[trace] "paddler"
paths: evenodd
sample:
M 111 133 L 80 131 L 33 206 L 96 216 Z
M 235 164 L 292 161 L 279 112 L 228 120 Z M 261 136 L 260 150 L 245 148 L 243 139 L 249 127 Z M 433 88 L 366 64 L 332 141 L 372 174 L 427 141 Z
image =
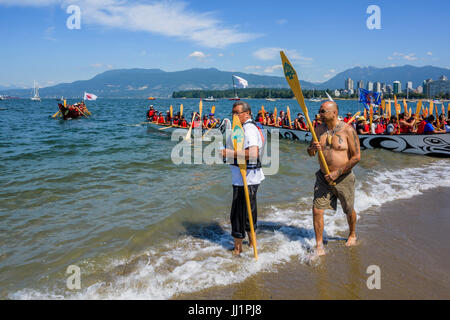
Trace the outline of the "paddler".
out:
M 256 198 L 258 187 L 265 177 L 261 168 L 260 154 L 265 143 L 264 136 L 254 120 L 252 118 L 250 105 L 244 101 L 234 102 L 232 114 L 238 116 L 244 130 L 244 152 L 247 163 L 247 174 L 246 176 L 250 201 L 251 211 L 254 229 L 256 230 L 257 226 L 257 203 Z M 234 163 L 231 167 L 233 191 L 233 197 L 230 216 L 232 233 L 234 240 L 234 245 L 233 254 L 238 255 L 243 251 L 242 244 L 247 232 L 249 240 L 249 247 L 253 246 L 250 233 L 250 226 L 248 216 L 242 176 L 237 161 L 237 152 L 232 149 L 231 135 L 227 143 L 228 149 L 221 150 L 224 158 L 231 159 Z
M 151 121 L 153 117 L 154 113 L 155 115 L 155 111 L 152 104 L 151 106 L 150 104 L 150 107 L 148 111 L 147 116 L 148 121 Z
M 349 121 L 352 117 L 352 113 L 350 112 L 349 111 L 346 115 L 346 117 L 342 120 L 346 123 L 350 122 Z
M 349 235 L 345 246 L 351 246 L 356 244 L 356 213 L 354 209 L 355 179 L 352 169 L 360 160 L 360 142 L 357 134 L 353 127 L 338 119 L 338 105 L 333 101 L 326 101 L 321 105 L 319 113 L 323 123 L 315 128 L 315 131 L 319 141 L 317 142 L 312 141 L 307 151 L 310 156 L 314 156 L 318 150 L 322 150 L 325 159 L 330 171 L 329 175 L 325 173 L 325 169 L 319 160 L 321 168 L 316 173 L 316 181 L 314 189 L 313 212 L 313 218 L 316 241 L 316 252 L 318 256 L 326 254 L 323 247 L 323 234 L 324 224 L 323 220 L 324 210 L 329 209 L 336 210 L 337 206 L 337 200 L 339 199 L 343 210 L 347 217 L 349 228 Z M 334 182 L 335 185 L 329 185 Z
M 184 116 L 181 117 L 180 126 L 181 128 L 185 128 L 189 127 L 189 125 Z
M 164 124 L 165 122 L 164 116 L 163 116 L 162 112 L 160 112 L 158 117 L 157 122 L 159 124 Z

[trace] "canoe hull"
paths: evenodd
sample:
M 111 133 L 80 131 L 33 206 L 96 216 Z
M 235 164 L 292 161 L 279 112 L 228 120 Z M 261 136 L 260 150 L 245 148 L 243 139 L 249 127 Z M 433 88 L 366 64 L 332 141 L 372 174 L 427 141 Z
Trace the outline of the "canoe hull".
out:
M 410 134 L 400 135 L 359 135 L 361 149 L 374 149 L 379 148 L 397 152 L 409 153 L 444 158 L 450 158 L 450 133 L 442 133 L 444 134 L 422 135 Z M 310 131 L 305 131 L 282 128 L 278 128 L 267 126 L 263 127 L 268 130 L 270 134 L 273 129 L 278 129 L 279 131 L 280 138 L 309 143 L 312 138 Z

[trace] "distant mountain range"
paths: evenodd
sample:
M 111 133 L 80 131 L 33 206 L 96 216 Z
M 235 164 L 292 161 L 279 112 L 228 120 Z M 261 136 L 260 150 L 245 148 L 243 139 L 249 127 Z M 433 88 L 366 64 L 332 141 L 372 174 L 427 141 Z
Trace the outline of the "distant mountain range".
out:
M 213 90 L 223 90 L 232 88 L 232 74 L 237 75 L 247 80 L 250 87 L 257 88 L 288 88 L 285 77 L 267 76 L 235 72 L 220 71 L 214 68 L 207 69 L 191 69 L 183 71 L 168 72 L 158 69 L 121 69 L 107 71 L 97 75 L 91 79 L 59 84 L 55 86 L 40 88 L 40 97 L 59 97 L 63 96 L 68 98 L 82 97 L 84 92 L 94 93 L 100 97 L 135 98 L 146 98 L 150 96 L 161 97 L 170 97 L 173 91 L 206 89 Z M 407 81 L 412 81 L 414 87 L 422 84 L 423 80 L 430 78 L 437 79 L 443 75 L 450 77 L 450 69 L 429 66 L 417 67 L 408 65 L 400 67 L 379 68 L 371 67 L 356 67 L 340 73 L 328 81 L 319 84 L 303 81 L 301 83 L 303 89 L 339 89 L 344 87 L 345 79 L 350 78 L 356 81 L 363 80 L 365 86 L 368 80 L 374 82 L 378 81 L 390 84 L 396 80 L 402 81 L 402 88 Z M 31 89 L 8 89 L 4 87 L 0 89 L 0 94 L 22 97 L 23 98 L 30 97 Z

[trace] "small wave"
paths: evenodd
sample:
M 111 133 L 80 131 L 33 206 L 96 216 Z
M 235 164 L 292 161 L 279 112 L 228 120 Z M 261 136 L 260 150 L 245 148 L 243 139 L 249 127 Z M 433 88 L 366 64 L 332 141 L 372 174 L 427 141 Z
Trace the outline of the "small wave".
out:
M 241 257 L 233 257 L 230 251 L 233 247 L 233 242 L 228 221 L 215 221 L 210 224 L 194 225 L 185 225 L 186 232 L 175 241 L 166 244 L 160 248 L 151 248 L 141 255 L 129 260 L 117 261 L 108 265 L 106 273 L 109 277 L 75 293 L 60 289 L 45 290 L 23 289 L 8 296 L 13 299 L 170 299 L 180 294 L 193 292 L 215 286 L 224 286 L 238 283 L 261 271 L 274 272 L 278 265 L 295 261 L 315 268 L 319 261 L 310 264 L 310 250 L 315 244 L 313 223 L 311 215 L 311 197 L 302 197 L 295 207 L 281 209 L 275 205 L 265 209 L 264 219 L 259 220 L 257 233 L 259 258 L 255 262 L 252 250 L 247 247 Z M 375 170 L 368 173 L 364 178 L 357 179 L 355 209 L 360 216 L 366 214 L 367 209 L 400 199 L 412 198 L 426 190 L 439 187 L 450 187 L 450 179 L 442 177 L 444 168 L 448 167 L 448 161 L 443 160 L 417 168 L 408 168 L 397 170 Z M 337 213 L 325 212 L 324 239 L 329 242 L 346 240 L 342 236 L 347 233 L 348 227 L 343 211 L 339 206 Z

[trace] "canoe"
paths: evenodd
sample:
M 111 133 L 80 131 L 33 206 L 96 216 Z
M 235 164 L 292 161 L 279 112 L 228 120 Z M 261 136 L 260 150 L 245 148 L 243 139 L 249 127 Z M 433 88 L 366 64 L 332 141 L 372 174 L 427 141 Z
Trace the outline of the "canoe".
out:
M 360 140 L 361 149 L 374 149 L 379 148 L 397 152 L 416 154 L 442 158 L 450 158 L 450 133 L 443 133 L 441 134 L 430 134 L 426 135 L 414 134 L 388 135 L 358 135 Z M 268 130 L 269 135 L 273 129 L 278 129 L 280 138 L 309 143 L 312 139 L 310 131 L 304 131 L 279 127 L 267 126 L 262 126 Z
M 189 128 L 173 127 L 168 128 L 167 127 L 170 127 L 167 125 L 163 125 L 159 124 L 156 122 L 145 122 L 149 125 L 148 126 L 161 132 L 171 133 L 176 130 L 185 130 L 186 132 L 190 129 Z M 231 122 L 228 118 L 224 118 L 219 126 L 213 129 L 219 129 L 223 135 L 227 129 L 231 130 Z M 207 131 L 204 129 L 202 129 L 202 134 L 203 134 Z M 167 128 L 167 129 L 161 130 L 162 128 Z

